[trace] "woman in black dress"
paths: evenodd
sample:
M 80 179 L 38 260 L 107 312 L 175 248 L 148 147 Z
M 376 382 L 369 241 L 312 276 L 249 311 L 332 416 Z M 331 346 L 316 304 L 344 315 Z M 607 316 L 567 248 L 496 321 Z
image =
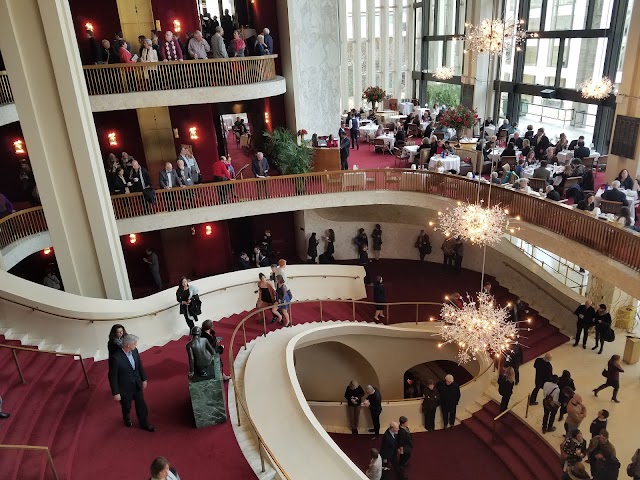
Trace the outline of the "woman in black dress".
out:
M 379 321 L 380 317 L 384 320 L 385 316 L 383 313 L 384 309 L 384 305 L 383 305 L 386 301 L 386 295 L 385 288 L 383 284 L 383 280 L 381 276 L 377 276 L 374 283 L 373 292 L 373 296 L 375 304 L 375 310 L 374 321 Z
M 329 229 L 325 238 L 326 242 L 325 252 L 321 256 L 320 254 L 319 260 L 321 264 L 331 264 L 335 263 L 334 254 L 335 250 L 334 246 L 335 240 L 335 234 L 333 229 Z
M 109 336 L 108 345 L 108 352 L 110 356 L 120 348 L 122 347 L 124 337 L 127 333 L 125 327 L 120 324 L 114 324 L 111 329 Z
M 308 243 L 308 249 L 307 254 L 309 258 L 309 263 L 311 263 L 315 264 L 316 262 L 316 257 L 318 256 L 317 249 L 319 242 L 316 237 L 316 233 L 314 232 L 313 232 L 310 237 Z
M 176 299 L 180 307 L 180 313 L 184 315 L 185 320 L 190 330 L 194 327 L 194 321 L 198 323 L 198 316 L 200 313 L 200 303 L 197 286 L 190 284 L 186 277 L 182 277 L 176 293 Z M 193 321 L 190 317 L 190 314 L 193 318 Z
M 382 243 L 383 243 L 382 238 L 382 232 L 380 224 L 376 224 L 374 229 L 371 235 L 373 243 L 373 247 L 374 257 L 376 261 L 379 261 L 380 252 Z
M 513 392 L 513 388 L 515 383 L 515 372 L 513 367 L 507 367 L 504 372 L 504 374 L 500 375 L 498 379 L 498 387 L 499 394 L 503 397 L 500 405 L 500 411 L 503 412 L 507 410 L 510 399 Z

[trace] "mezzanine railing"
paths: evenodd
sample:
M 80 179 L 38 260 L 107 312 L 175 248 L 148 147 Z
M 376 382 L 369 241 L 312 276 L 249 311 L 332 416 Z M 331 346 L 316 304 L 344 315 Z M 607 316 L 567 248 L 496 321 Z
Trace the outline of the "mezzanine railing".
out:
M 212 207 L 236 202 L 257 201 L 269 198 L 285 198 L 314 195 L 383 190 L 388 191 L 414 192 L 436 195 L 464 202 L 475 201 L 480 188 L 480 200 L 488 201 L 489 184 L 477 182 L 463 177 L 426 171 L 416 171 L 397 169 L 379 169 L 375 170 L 341 171 L 315 173 L 202 184 L 188 187 L 159 190 L 155 191 L 155 204 L 147 203 L 140 193 L 113 196 L 112 201 L 116 219 L 122 219 L 195 208 Z M 582 244 L 636 270 L 640 270 L 640 235 L 613 222 L 606 222 L 561 203 L 551 201 L 495 185 L 491 188 L 491 205 L 499 204 L 522 221 L 544 228 L 564 237 Z M 40 223 L 33 226 L 34 218 L 41 223 L 45 217 L 35 208 L 16 213 L 0 220 L 0 249 L 42 229 L 47 225 Z M 25 221 L 20 220 L 21 215 L 31 215 Z
M 6 71 L 0 71 L 0 105 L 10 104 L 14 102 L 13 96 L 8 76 Z

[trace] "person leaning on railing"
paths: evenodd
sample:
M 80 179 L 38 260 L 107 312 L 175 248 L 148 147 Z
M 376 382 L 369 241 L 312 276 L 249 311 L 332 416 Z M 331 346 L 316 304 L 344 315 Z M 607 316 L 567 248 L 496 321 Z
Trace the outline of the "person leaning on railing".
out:
M 183 61 L 183 55 L 182 50 L 177 40 L 173 37 L 173 32 L 167 31 L 164 38 L 160 43 L 160 55 L 162 61 Z
M 203 59 L 207 59 L 209 57 L 207 55 L 210 50 L 210 46 L 203 37 L 201 31 L 197 30 L 193 33 L 193 38 L 190 39 L 188 43 L 188 51 L 192 59 L 197 60 Z
M 269 55 L 270 53 L 269 49 L 265 42 L 264 35 L 263 36 L 262 34 L 257 36 L 257 40 L 255 45 L 254 48 L 254 55 L 256 56 L 260 56 Z
M 143 45 L 139 61 L 144 63 L 151 62 L 158 62 L 159 60 L 157 52 L 153 47 L 152 40 L 150 39 L 145 39 Z

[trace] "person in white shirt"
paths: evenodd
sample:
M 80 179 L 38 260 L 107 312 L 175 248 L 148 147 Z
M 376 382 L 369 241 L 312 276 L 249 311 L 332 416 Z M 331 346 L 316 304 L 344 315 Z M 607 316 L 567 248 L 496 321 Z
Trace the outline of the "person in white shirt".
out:
M 557 429 L 553 425 L 557 412 L 560 406 L 559 397 L 560 389 L 558 385 L 558 375 L 553 375 L 550 381 L 545 382 L 543 386 L 543 402 L 544 412 L 542 428 L 542 433 L 552 432 Z M 547 397 L 551 397 L 551 404 L 547 405 Z
M 371 456 L 370 462 L 366 472 L 366 475 L 369 480 L 381 480 L 382 474 L 382 458 L 376 449 L 372 448 L 370 452 Z
M 139 61 L 142 62 L 159 62 L 157 52 L 153 47 L 151 39 L 145 39 L 143 43 L 143 48 L 141 49 L 141 53 Z

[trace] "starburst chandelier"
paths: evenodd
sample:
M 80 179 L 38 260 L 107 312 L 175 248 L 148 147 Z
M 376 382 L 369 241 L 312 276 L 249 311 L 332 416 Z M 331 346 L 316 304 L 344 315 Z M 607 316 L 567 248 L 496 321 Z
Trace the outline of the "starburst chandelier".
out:
M 479 25 L 465 23 L 466 32 L 463 38 L 466 45 L 465 51 L 470 50 L 480 53 L 488 53 L 491 55 L 502 55 L 503 51 L 510 49 L 515 47 L 517 51 L 521 50 L 520 45 L 529 35 L 520 27 L 524 24 L 524 20 L 483 19 Z
M 474 244 L 482 246 L 489 246 L 494 245 L 500 242 L 503 235 L 509 227 L 508 211 L 496 206 L 488 208 L 484 208 L 479 204 L 460 204 L 452 209 L 448 209 L 444 212 L 438 212 L 439 218 L 440 216 L 438 229 L 444 232 L 447 237 L 460 237 L 464 240 L 470 241 Z
M 462 307 L 460 308 L 451 303 L 444 304 L 441 313 L 443 323 L 440 328 L 440 334 L 444 341 L 440 346 L 447 344 L 457 344 L 459 349 L 457 357 L 460 364 L 475 360 L 481 355 L 504 355 L 508 360 L 514 344 L 518 343 L 519 331 L 517 324 L 510 321 L 508 309 L 497 306 L 493 297 L 486 293 L 478 293 L 477 302 L 467 295 L 466 301 L 462 299 Z
M 582 83 L 579 88 L 583 98 L 588 99 L 594 99 L 601 100 L 607 98 L 613 91 L 613 85 L 610 79 L 604 76 L 602 79 L 589 79 Z
M 454 76 L 454 72 L 453 69 L 447 66 L 441 66 L 436 69 L 432 75 L 435 79 L 440 80 L 446 80 L 450 79 Z

